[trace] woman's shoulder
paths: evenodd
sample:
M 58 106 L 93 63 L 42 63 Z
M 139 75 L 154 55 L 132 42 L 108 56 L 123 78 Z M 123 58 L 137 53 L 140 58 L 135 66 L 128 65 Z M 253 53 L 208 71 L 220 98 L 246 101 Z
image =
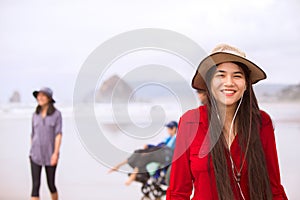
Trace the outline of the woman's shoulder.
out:
M 55 108 L 54 112 L 48 116 L 50 116 L 50 117 L 55 119 L 60 118 L 62 117 L 61 112 L 57 109 Z
M 59 117 L 61 117 L 62 114 L 60 113 L 62 112 L 57 109 L 56 108 L 54 114 Z
M 181 117 L 181 121 L 186 122 L 199 122 L 200 118 L 200 115 L 203 115 L 205 110 L 206 110 L 206 107 L 205 106 L 202 106 L 192 109 L 189 110 L 184 113 Z
M 61 111 L 56 108 L 55 109 L 55 113 L 59 115 L 61 115 Z
M 265 125 L 269 125 L 267 124 L 272 123 L 272 120 L 269 114 L 266 112 L 262 110 L 260 110 L 261 122 L 263 126 Z
M 275 139 L 275 135 L 274 128 L 272 120 L 270 116 L 267 112 L 260 110 L 261 118 L 260 136 L 262 144 L 265 150 L 267 148 L 268 144 L 273 143 L 274 143 Z

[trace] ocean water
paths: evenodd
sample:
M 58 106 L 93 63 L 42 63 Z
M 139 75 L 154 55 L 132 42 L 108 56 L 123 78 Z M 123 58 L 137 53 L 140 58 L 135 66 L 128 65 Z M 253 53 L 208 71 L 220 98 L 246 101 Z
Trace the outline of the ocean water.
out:
M 127 178 L 127 174 L 118 172 L 107 175 L 108 168 L 95 160 L 82 144 L 75 125 L 71 107 L 58 105 L 63 114 L 63 141 L 61 149 L 61 155 L 57 171 L 57 183 L 60 199 L 67 200 L 94 200 L 98 199 L 109 200 L 135 200 L 142 199 L 142 195 L 140 191 L 141 184 L 135 182 L 129 187 L 124 184 Z M 28 154 L 30 146 L 31 116 L 34 107 L 2 106 L 0 110 L 0 200 L 24 200 L 30 198 L 31 183 L 30 168 Z M 270 114 L 274 122 L 280 165 L 282 181 L 289 199 L 300 199 L 299 183 L 300 177 L 300 155 L 299 151 L 300 131 L 300 103 L 261 103 L 261 108 Z M 163 128 L 158 135 L 149 140 L 133 141 L 116 129 L 112 125 L 108 125 L 106 136 L 113 144 L 130 151 L 139 147 L 145 143 L 153 143 L 158 142 L 166 136 L 165 131 Z M 42 176 L 41 199 L 50 199 L 44 171 Z M 180 113 L 176 111 L 166 116 L 167 120 L 179 118 Z M 131 112 L 146 112 L 145 109 L 132 108 Z M 116 160 L 116 163 L 122 160 Z

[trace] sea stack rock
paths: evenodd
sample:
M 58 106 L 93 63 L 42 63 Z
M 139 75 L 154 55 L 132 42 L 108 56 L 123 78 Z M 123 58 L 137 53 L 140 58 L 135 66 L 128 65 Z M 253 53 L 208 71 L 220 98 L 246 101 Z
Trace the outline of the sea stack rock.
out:
M 14 91 L 12 95 L 9 99 L 9 102 L 12 103 L 20 103 L 21 101 L 21 96 L 19 92 L 18 91 Z
M 296 84 L 298 85 L 292 85 L 287 87 L 282 90 L 280 96 L 279 94 L 279 98 L 282 100 L 297 101 L 299 101 L 300 99 L 300 84 Z
M 123 80 L 117 75 L 114 75 L 112 76 L 103 82 L 98 91 L 96 95 L 96 102 L 111 102 L 112 96 L 113 95 L 114 100 L 116 100 L 119 102 L 126 102 L 130 99 L 128 99 L 132 93 L 133 91 L 129 84 L 127 83 Z

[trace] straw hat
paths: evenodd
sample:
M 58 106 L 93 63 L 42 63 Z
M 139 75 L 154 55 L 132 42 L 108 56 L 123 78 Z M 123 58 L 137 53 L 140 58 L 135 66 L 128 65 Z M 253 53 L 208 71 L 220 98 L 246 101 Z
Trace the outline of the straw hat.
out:
M 212 51 L 212 53 L 201 61 L 195 74 L 192 81 L 192 87 L 199 90 L 199 89 L 206 90 L 206 84 L 204 79 L 209 69 L 214 66 L 225 62 L 237 62 L 242 63 L 248 67 L 250 71 L 250 77 L 252 84 L 254 84 L 261 80 L 266 79 L 266 75 L 264 71 L 259 67 L 255 64 L 246 58 L 246 54 L 240 50 L 232 46 L 225 44 L 220 44 L 215 47 Z

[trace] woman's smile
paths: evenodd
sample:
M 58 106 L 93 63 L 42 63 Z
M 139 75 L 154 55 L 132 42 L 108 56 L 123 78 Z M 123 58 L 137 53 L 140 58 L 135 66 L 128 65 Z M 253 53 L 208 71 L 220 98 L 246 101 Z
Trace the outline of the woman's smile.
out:
M 221 92 L 222 93 L 227 97 L 232 97 L 236 92 L 236 90 L 232 89 L 222 89 Z

